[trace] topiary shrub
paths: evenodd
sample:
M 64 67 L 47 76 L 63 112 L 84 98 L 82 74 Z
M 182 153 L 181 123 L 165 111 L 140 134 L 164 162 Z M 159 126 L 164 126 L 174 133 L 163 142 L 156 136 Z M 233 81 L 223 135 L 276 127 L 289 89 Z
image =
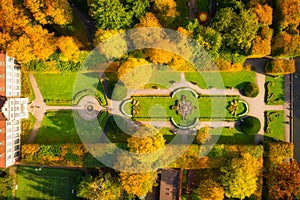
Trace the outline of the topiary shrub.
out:
M 258 119 L 254 117 L 250 116 L 246 118 L 242 121 L 241 128 L 244 133 L 251 134 L 257 134 L 261 128 L 261 125 L 259 119 Z
M 250 82 L 250 83 L 247 84 L 244 88 L 244 92 L 247 97 L 256 97 L 258 95 L 259 91 L 258 85 L 255 83 Z
M 114 88 L 113 93 L 111 98 L 116 101 L 120 101 L 125 99 L 127 95 L 127 88 L 121 83 L 117 83 Z

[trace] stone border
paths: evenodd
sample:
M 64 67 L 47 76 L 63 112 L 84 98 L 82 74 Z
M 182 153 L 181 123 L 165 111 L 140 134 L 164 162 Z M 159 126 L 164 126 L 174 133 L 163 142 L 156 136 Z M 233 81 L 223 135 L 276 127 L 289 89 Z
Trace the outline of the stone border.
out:
M 244 104 L 246 108 L 246 111 L 243 113 L 236 116 L 238 117 L 242 117 L 248 114 L 249 112 L 249 106 L 247 102 L 243 100 L 239 99 L 238 102 L 240 102 Z
M 122 114 L 126 116 L 131 118 L 132 116 L 132 115 L 125 112 L 124 109 L 124 105 L 129 102 L 133 102 L 132 101 L 131 97 L 130 99 L 125 100 L 121 103 L 120 107 Z
M 181 88 L 175 89 L 172 93 L 171 97 L 174 98 L 175 94 L 181 91 L 185 90 L 189 91 L 197 98 L 200 96 L 192 89 L 188 87 L 183 87 Z

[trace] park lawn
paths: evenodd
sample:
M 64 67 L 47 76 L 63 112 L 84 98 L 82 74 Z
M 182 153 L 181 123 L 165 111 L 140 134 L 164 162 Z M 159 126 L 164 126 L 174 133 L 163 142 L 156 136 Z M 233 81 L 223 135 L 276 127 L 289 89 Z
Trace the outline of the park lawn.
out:
M 171 71 L 160 71 L 157 70 L 153 71 L 152 75 L 149 80 L 149 84 L 146 85 L 145 88 L 151 88 L 153 86 L 157 86 L 161 88 L 167 88 L 171 87 L 173 83 L 181 81 L 180 80 L 180 74 L 179 72 Z M 150 85 L 151 87 L 149 87 Z
M 209 0 L 198 0 L 197 3 L 198 11 L 201 12 L 202 11 L 209 12 L 209 8 L 208 10 L 209 4 Z
M 246 134 L 242 132 L 236 128 L 219 127 L 219 128 L 210 129 L 209 132 L 209 133 L 213 139 L 213 137 L 218 137 L 217 143 L 220 144 L 254 144 L 255 139 L 255 135 L 252 135 Z
M 75 128 L 72 112 L 74 111 L 68 110 L 64 111 L 50 111 L 46 112 L 41 124 L 41 126 L 36 137 L 34 142 L 38 144 L 52 144 L 73 143 L 81 143 L 80 137 L 77 133 L 76 126 Z
M 234 88 L 241 89 L 249 82 L 256 82 L 256 76 L 255 71 L 251 71 L 241 70 L 243 71 L 236 72 L 200 72 L 202 73 L 194 72 L 186 72 L 185 75 L 186 80 L 188 81 L 197 83 L 198 86 L 203 89 L 208 89 L 209 87 L 213 87 L 222 89 L 223 85 L 222 85 L 218 83 L 220 81 L 216 81 L 216 85 L 206 85 L 205 80 L 204 82 L 203 75 L 209 82 L 213 83 L 215 81 L 213 81 L 219 73 L 222 76 L 224 87 L 230 87 Z
M 280 105 L 284 103 L 284 77 L 283 75 L 279 76 L 276 76 L 279 78 L 277 78 L 267 75 L 266 78 L 265 82 L 266 96 L 266 103 L 269 105 Z
M 94 89 L 96 88 L 99 81 L 98 74 L 96 73 L 68 73 L 64 74 L 36 74 L 34 75 L 40 90 L 44 99 L 51 99 L 68 100 L 72 100 L 73 95 L 78 92 L 85 89 Z M 73 90 L 74 84 L 75 85 L 74 92 Z
M 284 111 L 282 110 L 278 111 L 266 111 L 265 114 L 265 136 L 284 141 Z M 272 113 L 278 113 L 278 115 L 277 117 L 270 117 L 273 115 L 269 115 Z M 273 121 L 270 120 L 270 118 L 272 118 Z
M 17 178 L 18 188 L 16 191 L 16 198 L 19 199 L 80 199 L 76 197 L 76 191 L 77 187 L 80 182 L 82 174 L 80 170 L 67 169 L 41 168 L 41 170 L 34 170 L 40 167 L 29 167 L 19 166 L 17 169 Z

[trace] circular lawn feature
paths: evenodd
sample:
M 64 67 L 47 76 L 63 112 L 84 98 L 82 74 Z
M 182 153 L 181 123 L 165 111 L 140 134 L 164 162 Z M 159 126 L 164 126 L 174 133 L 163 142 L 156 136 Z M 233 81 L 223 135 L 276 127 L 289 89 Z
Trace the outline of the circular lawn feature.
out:
M 251 82 L 247 84 L 244 88 L 244 92 L 247 97 L 256 97 L 258 95 L 259 91 L 258 85 L 255 83 Z
M 242 131 L 247 134 L 257 134 L 261 128 L 260 120 L 255 117 L 250 116 L 248 117 L 243 119 L 241 126 Z
M 208 22 L 209 18 L 209 14 L 207 12 L 201 11 L 200 13 L 199 11 L 198 18 L 198 19 L 200 23 L 204 23 Z

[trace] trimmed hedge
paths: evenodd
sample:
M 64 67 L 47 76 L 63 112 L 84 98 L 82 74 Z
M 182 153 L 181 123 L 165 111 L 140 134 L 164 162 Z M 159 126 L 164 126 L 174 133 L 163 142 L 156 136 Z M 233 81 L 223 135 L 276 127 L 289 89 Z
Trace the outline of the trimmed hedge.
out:
M 261 125 L 259 119 L 258 119 L 254 117 L 250 116 L 246 118 L 245 118 L 242 123 L 241 127 L 243 132 L 249 134 L 257 134 L 261 128 Z
M 244 88 L 244 92 L 247 97 L 256 97 L 258 95 L 259 91 L 258 85 L 255 83 L 248 83 Z

